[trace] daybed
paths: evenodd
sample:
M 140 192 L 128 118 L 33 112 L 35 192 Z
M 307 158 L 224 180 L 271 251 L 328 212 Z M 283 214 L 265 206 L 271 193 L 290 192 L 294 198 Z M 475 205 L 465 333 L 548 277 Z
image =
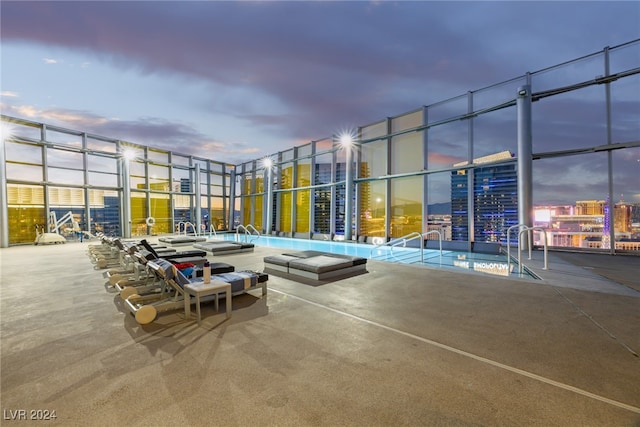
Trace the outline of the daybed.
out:
M 282 272 L 292 276 L 297 276 L 312 279 L 318 281 L 345 277 L 366 272 L 366 267 L 367 259 L 362 257 L 341 254 L 337 254 L 314 251 L 303 251 L 294 253 L 286 253 L 279 255 L 268 256 L 263 259 L 265 266 L 265 271 L 270 271 L 275 273 Z
M 211 253 L 215 255 L 219 255 L 236 253 L 245 252 L 252 252 L 254 249 L 254 244 L 250 243 L 237 242 L 233 241 L 225 241 L 221 240 L 219 241 L 210 241 L 199 243 L 194 244 L 193 247 L 199 249 L 204 250 Z

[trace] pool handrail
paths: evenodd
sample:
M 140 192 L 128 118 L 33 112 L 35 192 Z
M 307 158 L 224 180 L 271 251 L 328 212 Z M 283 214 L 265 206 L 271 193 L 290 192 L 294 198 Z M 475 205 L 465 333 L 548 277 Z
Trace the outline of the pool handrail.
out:
M 543 270 L 548 270 L 548 254 L 547 239 L 546 230 L 542 227 L 538 227 L 534 226 L 532 227 L 527 227 L 519 231 L 518 238 L 518 255 L 519 273 L 522 274 L 521 251 L 521 235 L 525 232 L 529 232 L 529 239 L 528 243 L 529 249 L 529 256 L 528 260 L 532 258 L 532 250 L 531 235 L 531 231 L 535 230 L 542 231 L 544 236 L 543 244 L 544 252 L 544 263 Z
M 430 234 L 436 233 L 439 237 L 439 247 L 440 255 L 442 255 L 442 235 L 440 231 L 436 230 L 432 230 L 424 233 L 414 232 L 409 233 L 406 235 L 389 241 L 375 246 L 371 249 L 369 258 L 372 258 L 372 254 L 374 250 L 378 249 L 384 246 L 389 246 L 391 254 L 393 255 L 393 248 L 400 245 L 406 248 L 406 243 L 411 240 L 420 239 L 420 247 L 421 263 L 424 263 L 424 237 Z
M 251 224 L 243 225 L 241 224 L 237 226 L 236 231 L 236 241 L 239 241 L 239 233 L 242 228 L 244 231 L 244 242 L 246 242 L 250 243 L 254 240 L 258 239 L 261 235 L 261 233 Z M 251 236 L 255 234 L 251 232 L 252 229 L 257 237 L 253 238 L 255 239 L 248 240 L 247 236 Z
M 546 231 L 543 227 L 534 226 L 530 227 L 523 223 L 511 226 L 507 230 L 507 258 L 508 268 L 510 272 L 511 257 L 510 252 L 510 233 L 512 229 L 517 228 L 519 229 L 517 241 L 518 253 L 518 263 L 519 273 L 522 274 L 521 251 L 521 237 L 524 232 L 528 232 L 528 249 L 529 255 L 528 259 L 532 260 L 532 231 L 535 230 L 542 231 L 544 238 L 543 244 L 544 256 L 544 270 L 548 270 L 548 257 L 547 236 Z
M 509 227 L 507 230 L 507 256 L 508 262 L 509 264 L 511 259 L 510 252 L 511 243 L 510 236 L 511 230 L 515 228 L 522 229 L 520 228 L 525 228 L 528 226 L 525 224 L 521 223 Z M 520 244 L 520 240 L 518 235 L 518 248 Z M 529 241 L 531 241 L 531 236 L 529 233 Z M 507 266 L 510 268 L 510 265 Z M 528 246 L 531 247 L 531 245 Z

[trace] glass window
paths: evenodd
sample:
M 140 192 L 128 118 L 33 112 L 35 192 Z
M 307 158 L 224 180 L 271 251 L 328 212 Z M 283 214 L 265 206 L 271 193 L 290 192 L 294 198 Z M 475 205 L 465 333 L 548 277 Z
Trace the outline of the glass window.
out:
M 86 141 L 86 145 L 87 149 L 94 151 L 99 151 L 112 153 L 116 153 L 117 149 L 117 146 L 115 142 L 110 140 L 105 140 L 88 136 L 87 135 Z
M 168 163 L 168 159 L 169 155 L 167 151 L 161 151 L 153 149 L 148 149 L 147 153 L 147 157 L 150 161 L 154 161 L 162 163 Z
M 46 152 L 47 152 L 47 163 L 49 167 L 57 167 L 84 170 L 83 154 L 79 152 L 75 152 L 48 148 Z
M 474 158 L 482 157 L 504 151 L 517 152 L 517 113 L 513 107 L 504 109 L 485 114 L 480 115 L 473 119 L 473 154 Z
M 606 126 L 605 92 L 602 86 L 596 85 L 542 99 L 532 105 L 532 117 L 533 152 L 546 152 L 588 147 L 601 145 L 607 143 Z
M 84 170 L 73 170 L 48 167 L 48 181 L 59 184 L 80 185 L 84 184 Z
M 426 176 L 427 184 L 428 215 L 427 222 L 427 231 L 431 231 L 435 230 L 440 232 L 443 240 L 451 241 L 452 240 L 468 240 L 467 219 L 468 219 L 466 203 L 467 197 L 467 188 L 466 181 L 457 182 L 454 173 L 443 172 L 443 173 L 430 174 Z M 457 237 L 453 239 L 452 222 L 452 213 L 454 210 L 454 200 L 456 200 L 456 205 L 455 210 L 458 217 L 456 233 Z M 438 236 L 429 235 L 426 237 L 435 239 Z
M 50 129 L 46 129 L 46 141 L 57 144 L 61 144 L 82 148 L 82 135 L 59 131 L 54 130 Z
M 88 170 L 98 172 L 104 172 L 117 173 L 118 169 L 117 167 L 118 163 L 118 159 L 116 158 L 101 156 L 94 155 L 88 154 Z
M 469 109 L 468 102 L 468 95 L 460 95 L 460 96 L 428 106 L 427 114 L 428 124 L 435 124 L 442 121 L 458 117 L 467 114 Z
M 372 181 L 359 184 L 360 194 L 360 230 L 359 235 L 368 236 L 386 236 L 385 226 L 386 210 L 386 181 Z
M 327 234 L 331 233 L 331 187 L 327 186 L 328 187 L 317 188 L 313 190 L 314 197 L 313 201 L 314 205 L 314 233 L 318 233 Z
M 190 164 L 190 159 L 189 157 L 176 154 L 172 153 L 171 158 L 171 162 L 176 165 L 189 166 Z
M 169 167 L 152 164 L 148 164 L 149 182 L 149 189 L 156 191 L 169 192 L 171 189 L 169 178 Z M 186 192 L 182 190 L 190 191 L 190 180 L 185 181 L 181 180 L 177 182 L 178 189 L 173 189 L 176 191 Z M 174 182 L 175 184 L 175 177 Z
M 264 195 L 256 195 L 254 198 L 254 211 L 253 224 L 252 224 L 255 228 L 259 230 L 263 230 L 263 207 Z
M 392 238 L 401 237 L 413 232 L 422 232 L 422 188 L 423 178 L 419 176 L 407 178 L 395 179 L 391 180 L 391 187 L 390 204 L 391 208 L 390 215 L 390 234 Z
M 476 111 L 492 108 L 513 100 L 516 98 L 518 88 L 526 84 L 526 77 L 521 77 L 506 82 L 473 92 L 473 110 Z
M 38 166 L 26 165 L 6 162 L 6 176 L 8 180 L 31 181 L 35 182 L 39 182 L 43 181 L 43 170 L 42 166 Z
M 88 184 L 93 186 L 100 187 L 118 187 L 118 175 L 114 174 L 110 174 L 94 172 L 88 172 Z
M 285 162 L 283 161 L 293 160 L 294 156 L 294 150 L 292 149 L 289 150 L 283 151 L 281 154 L 281 161 Z
M 130 161 L 129 166 L 129 171 L 130 175 L 138 176 L 143 178 L 146 174 L 145 162 L 135 161 Z
M 358 176 L 363 178 L 372 177 L 380 177 L 388 174 L 387 169 L 387 140 L 381 140 L 361 145 L 361 150 L 360 167 Z
M 361 141 L 367 141 L 367 140 L 387 135 L 387 122 L 388 121 L 385 120 L 360 128 L 360 137 Z
M 213 172 L 215 172 L 222 173 L 224 169 L 224 165 L 220 163 L 214 162 L 209 162 L 210 171 Z
M 427 162 L 428 170 L 434 170 L 451 168 L 454 164 L 466 161 L 468 160 L 469 145 L 468 140 L 468 125 L 466 121 L 455 121 L 447 124 L 433 127 L 428 130 L 427 157 Z
M 296 232 L 310 232 L 310 206 L 311 202 L 310 191 L 308 188 L 307 190 L 298 190 L 296 193 Z M 310 159 L 305 159 L 297 162 L 297 180 L 296 187 L 308 187 L 311 183 Z
M 608 194 L 608 162 L 606 152 L 537 160 L 533 162 L 533 187 L 534 225 L 545 228 L 547 235 L 548 246 L 584 248 L 601 248 L 604 228 L 604 208 Z M 543 245 L 543 234 L 534 232 L 534 244 Z
M 94 190 L 89 190 L 91 221 L 91 234 L 95 235 L 99 233 L 103 233 L 108 236 L 121 236 L 120 221 L 120 199 L 118 191 Z
M 9 126 L 9 135 L 13 137 L 18 137 L 37 141 L 41 140 L 41 127 L 37 125 L 23 124 L 17 122 L 9 121 L 7 122 L 3 122 L 5 126 Z
M 573 85 L 577 83 L 593 80 L 595 77 L 604 75 L 604 55 L 601 53 L 578 60 L 565 63 L 548 69 L 538 73 L 532 74 L 531 83 L 533 93 L 545 91 Z
M 186 193 L 192 192 L 191 178 L 191 174 L 189 169 L 173 167 L 172 169 L 173 189 L 164 191 L 170 191 Z M 158 183 L 163 182 L 168 185 L 169 173 L 169 169 L 164 167 L 157 167 L 152 170 L 159 172 L 154 178 Z M 151 175 L 151 168 L 150 173 Z
M 613 151 L 613 169 L 614 199 L 611 205 L 614 211 L 615 250 L 639 252 L 640 248 L 640 147 L 634 147 L 628 149 Z
M 9 244 L 30 243 L 34 243 L 38 232 L 45 231 L 47 220 L 44 207 L 44 190 L 42 186 L 29 185 L 7 184 L 7 189 Z
M 42 156 L 42 147 L 34 145 L 18 143 L 9 141 L 5 141 L 5 154 L 7 162 L 13 161 L 23 163 L 29 163 L 39 165 L 43 165 Z
M 423 169 L 422 142 L 423 136 L 423 132 L 412 132 L 397 136 L 394 136 L 391 140 L 391 174 L 419 171 Z M 391 131 L 396 132 L 417 127 L 422 125 L 422 110 L 394 118 L 391 122 Z
M 214 197 L 210 198 L 211 202 L 210 220 L 215 229 L 219 231 L 228 229 L 226 213 L 224 206 L 225 206 L 223 198 Z
M 311 143 L 310 143 L 300 146 L 297 147 L 297 158 L 299 158 L 306 157 L 311 155 Z
M 423 131 L 419 131 L 393 137 L 391 143 L 392 154 L 391 169 L 391 173 L 393 174 L 422 171 L 424 167 L 423 154 Z
M 640 99 L 640 75 L 637 75 L 621 79 L 611 84 L 611 110 L 612 132 L 612 142 L 619 143 L 640 140 Z

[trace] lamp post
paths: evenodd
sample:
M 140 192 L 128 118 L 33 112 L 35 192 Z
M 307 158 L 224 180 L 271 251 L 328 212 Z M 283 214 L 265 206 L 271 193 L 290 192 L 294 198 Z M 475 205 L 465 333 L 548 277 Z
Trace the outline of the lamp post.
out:
M 343 133 L 340 137 L 340 143 L 345 152 L 345 210 L 344 233 L 344 237 L 345 241 L 352 240 L 352 219 L 354 186 L 353 177 L 353 167 L 352 152 L 354 144 L 354 139 L 351 133 Z

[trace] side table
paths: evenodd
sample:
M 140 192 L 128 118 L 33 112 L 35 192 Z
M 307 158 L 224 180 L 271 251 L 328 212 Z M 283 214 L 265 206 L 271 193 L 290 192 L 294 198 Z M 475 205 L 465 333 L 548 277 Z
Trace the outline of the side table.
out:
M 195 296 L 196 300 L 196 308 L 198 325 L 201 325 L 201 297 L 212 295 L 214 295 L 216 312 L 218 309 L 218 294 L 224 292 L 225 292 L 226 303 L 225 312 L 227 319 L 231 317 L 232 309 L 231 296 L 231 286 L 229 283 L 214 279 L 209 283 L 206 284 L 200 281 L 191 283 L 184 286 L 185 294 L 185 317 L 190 319 L 191 315 L 190 304 L 191 306 L 190 296 Z

